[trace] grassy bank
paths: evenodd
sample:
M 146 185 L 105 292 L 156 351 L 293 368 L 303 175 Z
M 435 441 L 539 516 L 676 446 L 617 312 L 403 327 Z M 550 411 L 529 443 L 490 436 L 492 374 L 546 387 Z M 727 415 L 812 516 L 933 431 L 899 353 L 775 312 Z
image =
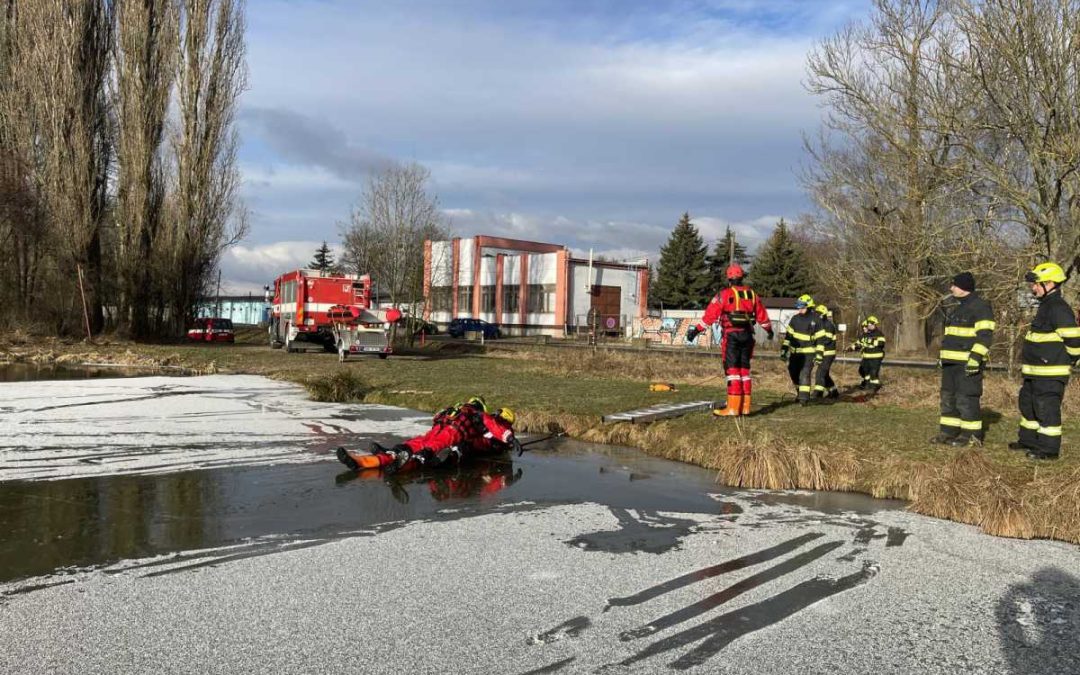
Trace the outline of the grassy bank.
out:
M 1037 464 L 1004 447 L 1016 431 L 1015 393 L 1020 383 L 1001 374 L 988 375 L 983 401 L 988 443 L 979 451 L 942 448 L 926 442 L 937 431 L 937 373 L 884 368 L 882 393 L 866 402 L 849 401 L 803 408 L 793 404 L 786 372 L 776 359 L 759 359 L 756 364 L 755 407 L 765 410 L 748 418 L 730 419 L 697 413 L 648 425 L 602 425 L 599 416 L 663 401 L 723 399 L 726 387 L 719 361 L 678 355 L 541 348 L 483 350 L 465 345 L 441 344 L 388 360 L 356 359 L 341 366 L 332 353 L 285 354 L 254 343 L 222 346 L 42 343 L 16 340 L 0 349 L 0 359 L 43 362 L 162 363 L 196 371 L 260 374 L 305 384 L 317 399 L 388 403 L 432 411 L 479 392 L 496 405 L 508 405 L 518 410 L 520 430 L 536 432 L 560 430 L 583 440 L 629 445 L 658 456 L 692 463 L 717 471 L 719 482 L 738 487 L 846 490 L 909 500 L 913 511 L 976 525 L 991 534 L 1016 537 L 1046 537 L 1080 543 L 1080 401 L 1075 383 L 1067 393 L 1063 460 Z M 841 386 L 858 381 L 854 365 L 840 364 L 833 372 Z M 648 381 L 676 382 L 676 393 L 649 393 Z

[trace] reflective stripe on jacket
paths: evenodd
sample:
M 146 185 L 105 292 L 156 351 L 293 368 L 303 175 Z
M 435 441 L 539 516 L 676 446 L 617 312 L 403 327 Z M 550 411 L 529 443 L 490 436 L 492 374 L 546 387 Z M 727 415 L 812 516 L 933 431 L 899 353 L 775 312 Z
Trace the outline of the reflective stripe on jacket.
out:
M 1027 377 L 1068 379 L 1072 365 L 1080 358 L 1080 332 L 1074 314 L 1058 289 L 1055 289 L 1042 298 L 1035 316 L 1026 335 L 1022 351 L 1022 374 Z
M 946 320 L 944 336 L 939 357 L 942 362 L 967 363 L 970 359 L 976 365 L 982 365 L 987 358 L 996 326 L 990 304 L 974 292 L 961 299 L 959 303 L 949 314 Z

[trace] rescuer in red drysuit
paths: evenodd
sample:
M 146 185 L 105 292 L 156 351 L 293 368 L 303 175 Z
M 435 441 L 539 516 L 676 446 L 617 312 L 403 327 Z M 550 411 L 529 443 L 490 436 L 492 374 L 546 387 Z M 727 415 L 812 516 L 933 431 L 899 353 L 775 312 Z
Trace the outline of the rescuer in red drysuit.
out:
M 414 459 L 422 466 L 437 466 L 453 456 L 460 458 L 463 454 L 481 454 L 520 446 L 512 430 L 514 415 L 509 408 L 501 408 L 493 415 L 488 413 L 483 399 L 476 397 L 465 403 L 444 409 L 435 415 L 433 427 L 423 435 L 408 440 L 389 449 L 385 448 L 377 443 L 372 443 L 371 452 L 379 457 L 380 465 L 386 475 L 396 473 L 410 460 Z M 356 471 L 355 462 L 342 448 L 338 453 L 338 460 Z
M 686 334 L 688 342 L 693 342 L 706 327 L 719 321 L 722 329 L 721 351 L 727 379 L 728 401 L 725 409 L 713 411 L 718 415 L 745 415 L 750 413 L 752 384 L 750 373 L 751 360 L 755 344 L 754 335 L 755 322 L 764 329 L 770 341 L 775 336 L 766 310 L 756 292 L 742 282 L 746 274 L 739 264 L 733 263 L 725 270 L 729 286 L 716 295 L 707 307 L 701 322 L 689 328 Z

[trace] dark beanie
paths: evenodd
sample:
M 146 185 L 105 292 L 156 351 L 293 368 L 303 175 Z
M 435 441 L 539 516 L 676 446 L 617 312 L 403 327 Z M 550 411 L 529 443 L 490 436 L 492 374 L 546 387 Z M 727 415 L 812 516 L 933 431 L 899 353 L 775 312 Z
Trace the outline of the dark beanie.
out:
M 974 276 L 969 272 L 965 271 L 955 276 L 952 281 L 952 285 L 956 286 L 956 287 L 968 292 L 975 292 L 976 284 Z

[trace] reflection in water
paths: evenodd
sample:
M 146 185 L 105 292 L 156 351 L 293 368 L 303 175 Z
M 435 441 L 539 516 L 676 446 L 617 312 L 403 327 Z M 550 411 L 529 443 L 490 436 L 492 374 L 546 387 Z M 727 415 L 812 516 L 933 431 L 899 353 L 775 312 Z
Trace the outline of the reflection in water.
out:
M 337 482 L 343 484 L 356 480 L 379 481 L 386 485 L 392 497 L 401 504 L 408 504 L 410 500 L 409 485 L 425 486 L 432 499 L 439 502 L 456 499 L 484 498 L 493 496 L 522 478 L 524 471 L 520 466 L 515 470 L 513 461 L 509 457 L 501 458 L 477 458 L 463 465 L 425 471 L 420 470 L 385 476 L 377 468 L 359 472 L 347 471 L 338 475 Z
M 152 369 L 105 366 L 57 366 L 26 363 L 11 363 L 9 364 L 0 364 L 0 382 L 19 382 L 57 380 L 72 380 L 102 378 L 116 378 L 149 376 L 162 374 L 161 369 Z M 171 370 L 167 373 L 172 376 L 179 376 L 185 373 Z
M 29 483 L 8 483 L 0 487 L 0 530 L 6 533 L 0 541 L 0 580 L 41 574 L 59 567 L 91 565 L 98 562 L 151 555 L 159 552 L 198 547 L 215 538 L 214 520 L 205 516 L 217 509 L 220 499 L 215 483 L 193 472 L 152 478 L 105 478 Z

